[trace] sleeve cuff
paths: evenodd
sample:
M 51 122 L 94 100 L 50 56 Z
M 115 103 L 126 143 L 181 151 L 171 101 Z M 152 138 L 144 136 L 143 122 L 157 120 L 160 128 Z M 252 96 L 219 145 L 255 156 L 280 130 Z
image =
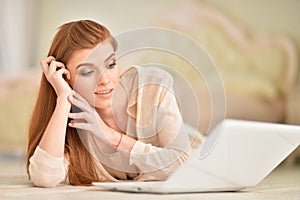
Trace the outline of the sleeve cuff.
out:
M 143 143 L 139 141 L 136 141 L 133 147 L 130 152 L 130 156 L 129 163 L 131 165 L 135 164 L 135 160 L 139 157 L 139 154 L 142 154 L 144 151 L 146 145 Z
M 38 146 L 37 146 L 35 151 L 32 157 L 34 158 L 34 160 L 39 162 L 40 163 L 47 163 L 47 166 L 53 168 L 61 168 L 61 166 L 64 166 L 64 157 L 56 157 L 50 154 Z

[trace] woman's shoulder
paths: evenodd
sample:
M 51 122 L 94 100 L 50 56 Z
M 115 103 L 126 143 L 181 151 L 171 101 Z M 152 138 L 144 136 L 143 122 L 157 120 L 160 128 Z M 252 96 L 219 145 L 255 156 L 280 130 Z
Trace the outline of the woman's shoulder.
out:
M 130 80 L 137 79 L 140 85 L 141 84 L 154 83 L 166 85 L 171 86 L 173 85 L 173 79 L 170 73 L 165 70 L 155 66 L 131 66 L 124 71 L 121 76 L 122 79 L 132 79 Z
M 120 77 L 123 78 L 121 77 L 131 76 L 129 75 L 134 75 L 138 72 L 137 71 L 138 66 L 131 66 L 127 68 L 126 68 L 123 73 L 122 73 Z

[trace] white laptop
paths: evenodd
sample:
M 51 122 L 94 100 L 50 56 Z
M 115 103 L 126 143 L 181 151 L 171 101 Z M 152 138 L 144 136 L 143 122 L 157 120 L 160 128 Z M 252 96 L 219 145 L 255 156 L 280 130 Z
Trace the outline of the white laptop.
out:
M 94 182 L 93 185 L 110 190 L 134 192 L 157 193 L 176 193 L 199 192 L 226 191 L 235 191 L 256 185 L 261 181 L 292 152 L 300 145 L 300 126 L 249 121 L 226 119 L 217 125 L 205 139 L 204 143 L 194 152 L 188 160 L 165 181 L 149 182 Z

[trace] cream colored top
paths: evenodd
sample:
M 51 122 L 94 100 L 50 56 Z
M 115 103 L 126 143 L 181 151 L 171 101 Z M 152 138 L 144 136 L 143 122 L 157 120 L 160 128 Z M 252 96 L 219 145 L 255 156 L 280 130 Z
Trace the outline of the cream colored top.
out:
M 176 97 L 173 92 L 172 88 L 173 84 L 173 79 L 167 72 L 158 68 L 149 67 L 132 67 L 126 70 L 120 77 L 120 83 L 115 90 L 113 97 L 113 110 L 114 118 L 121 130 L 129 136 L 137 140 L 128 156 L 106 145 L 95 136 L 85 132 L 79 131 L 79 135 L 86 146 L 96 161 L 99 175 L 104 181 L 133 180 L 137 181 L 154 180 L 164 180 L 182 164 L 186 161 L 191 151 L 190 142 L 189 138 L 184 126 L 180 111 L 177 104 Z M 38 186 L 49 187 L 54 187 L 65 179 L 67 174 L 69 162 L 67 157 L 54 157 L 42 149 L 38 146 L 30 160 L 29 173 L 34 184 Z

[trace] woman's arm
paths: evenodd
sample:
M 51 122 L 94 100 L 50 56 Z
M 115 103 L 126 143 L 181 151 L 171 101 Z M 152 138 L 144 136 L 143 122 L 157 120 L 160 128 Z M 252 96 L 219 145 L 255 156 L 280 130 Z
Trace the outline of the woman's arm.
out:
M 41 148 L 38 145 L 34 153 L 30 159 L 29 171 L 31 180 L 35 186 L 44 187 L 55 187 L 65 179 L 68 169 L 69 162 L 68 161 L 65 157 L 55 157 L 49 154 Z
M 57 98 L 57 104 L 54 111 L 52 116 L 44 133 L 40 142 L 35 151 L 33 155 L 30 159 L 30 163 L 29 168 L 30 177 L 34 185 L 41 187 L 54 187 L 56 186 L 65 179 L 68 167 L 68 163 L 64 156 L 65 136 L 66 134 L 67 118 L 70 108 L 70 104 L 66 97 L 61 96 Z
M 130 164 L 137 166 L 145 177 L 138 180 L 148 179 L 161 180 L 166 178 L 173 172 L 183 163 L 187 160 L 191 151 L 191 146 L 187 131 L 185 128 L 181 113 L 179 109 L 177 100 L 173 90 L 173 77 L 167 72 L 155 67 L 141 67 L 136 70 L 131 70 L 131 73 L 127 73 L 123 82 L 124 88 L 134 88 L 127 92 L 133 97 L 129 101 L 128 113 L 136 123 L 132 125 L 127 124 L 127 132 L 132 136 L 131 132 L 136 132 L 136 137 L 138 141 L 134 143 L 130 151 Z M 122 148 L 129 144 L 125 140 L 130 136 L 125 136 L 118 149 L 122 152 L 127 150 Z M 129 83 L 136 83 L 130 87 Z M 129 80 L 137 80 L 135 81 L 127 81 Z
M 66 129 L 68 120 L 68 116 L 71 106 L 70 102 L 68 101 L 67 97 L 63 96 L 59 96 L 57 99 L 57 103 L 54 111 L 42 138 L 39 144 L 40 147 L 47 152 L 53 156 L 59 157 L 63 157 L 64 155 L 65 138 L 66 134 Z
M 40 141 L 38 146 L 37 146 L 33 155 L 30 159 L 29 171 L 31 179 L 35 185 L 45 187 L 53 187 L 62 181 L 66 174 L 66 169 L 67 165 L 64 164 L 64 153 L 66 130 L 68 119 L 68 114 L 71 108 L 71 104 L 68 99 L 72 94 L 72 90 L 66 81 L 63 77 L 64 74 L 69 80 L 70 76 L 68 71 L 65 67 L 63 63 L 55 61 L 54 57 L 51 56 L 44 59 L 40 62 L 43 71 L 48 81 L 54 89 L 57 95 L 56 105 L 53 113 Z
M 156 135 L 145 137 L 135 143 L 130 153 L 130 164 L 134 164 L 142 171 L 142 175 L 146 175 L 141 179 L 161 180 L 165 179 L 187 160 L 191 152 L 191 147 L 189 138 L 182 119 L 181 114 L 178 108 L 176 100 L 174 96 L 175 95 L 168 91 L 158 109 L 164 111 L 156 112 L 161 114 L 163 116 L 153 116 L 156 120 L 156 127 L 158 131 Z M 148 132 L 145 129 L 145 134 L 142 136 L 146 136 Z
M 64 74 L 70 80 L 70 74 L 63 63 L 55 61 L 54 57 L 50 56 L 40 62 L 43 71 L 48 81 L 54 89 L 57 95 L 57 100 L 55 109 L 50 120 L 41 140 L 39 144 L 40 147 L 53 156 L 62 157 L 64 156 L 64 151 L 66 130 L 69 111 L 70 113 L 71 104 L 68 100 L 68 97 L 72 95 L 72 90 L 69 85 L 63 77 Z
M 66 130 L 67 118 L 70 108 L 70 103 L 66 99 L 68 98 L 58 97 L 56 106 L 52 116 L 41 140 L 33 155 L 30 159 L 29 171 L 31 179 L 34 185 L 42 187 L 54 187 L 64 180 L 66 176 L 67 166 L 64 156 L 64 150 Z

